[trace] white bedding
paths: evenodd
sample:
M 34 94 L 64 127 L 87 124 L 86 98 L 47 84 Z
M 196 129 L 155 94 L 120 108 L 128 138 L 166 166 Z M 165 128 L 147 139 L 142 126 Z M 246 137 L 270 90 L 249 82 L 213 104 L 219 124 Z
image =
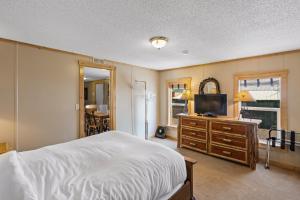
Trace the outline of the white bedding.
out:
M 186 176 L 186 171 L 184 158 L 178 153 L 162 145 L 140 139 L 126 133 L 113 131 L 61 144 L 46 147 L 36 150 L 21 153 L 11 152 L 0 156 L 0 198 L 6 200 L 94 200 L 98 199 L 119 200 L 158 200 L 168 198 L 172 192 L 185 182 Z

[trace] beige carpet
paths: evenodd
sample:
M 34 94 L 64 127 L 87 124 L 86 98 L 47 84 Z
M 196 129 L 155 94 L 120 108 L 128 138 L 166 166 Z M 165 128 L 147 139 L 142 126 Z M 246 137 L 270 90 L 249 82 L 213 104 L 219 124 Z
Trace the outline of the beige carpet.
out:
M 300 200 L 300 173 L 279 168 L 272 166 L 270 170 L 265 170 L 262 163 L 257 163 L 257 169 L 254 171 L 245 166 L 196 152 L 185 149 L 176 149 L 176 141 L 164 139 L 166 140 L 154 138 L 152 140 L 163 144 L 175 149 L 183 155 L 196 159 L 198 162 L 194 168 L 194 194 L 197 200 L 278 200 Z

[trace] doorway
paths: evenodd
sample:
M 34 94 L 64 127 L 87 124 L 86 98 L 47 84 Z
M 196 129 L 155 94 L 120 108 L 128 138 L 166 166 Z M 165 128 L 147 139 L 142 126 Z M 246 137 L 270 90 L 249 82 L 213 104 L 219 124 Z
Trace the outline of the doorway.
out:
M 111 65 L 103 64 L 98 64 L 87 62 L 79 61 L 80 73 L 80 96 L 79 94 L 80 102 L 79 108 L 80 114 L 80 137 L 84 137 L 96 134 L 115 129 L 115 80 L 115 67 Z

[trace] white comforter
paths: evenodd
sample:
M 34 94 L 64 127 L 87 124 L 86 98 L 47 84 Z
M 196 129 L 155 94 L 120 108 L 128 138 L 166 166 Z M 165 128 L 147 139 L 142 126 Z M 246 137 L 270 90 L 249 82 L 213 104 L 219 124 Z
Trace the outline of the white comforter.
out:
M 178 153 L 162 145 L 140 139 L 128 134 L 114 131 L 105 133 L 61 144 L 46 147 L 36 150 L 21 153 L 11 152 L 0 156 L 0 199 L 7 200 L 92 200 L 112 199 L 125 200 L 129 199 L 136 200 L 164 199 L 167 194 L 183 183 L 186 178 L 186 171 L 184 158 Z

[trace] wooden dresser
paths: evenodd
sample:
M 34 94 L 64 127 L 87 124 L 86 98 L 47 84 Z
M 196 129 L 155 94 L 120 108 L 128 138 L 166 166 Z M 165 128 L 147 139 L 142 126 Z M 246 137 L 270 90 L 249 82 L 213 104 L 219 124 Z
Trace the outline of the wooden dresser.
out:
M 228 118 L 214 118 L 194 116 L 180 116 L 178 130 L 178 146 L 179 148 L 183 147 L 225 159 L 241 163 L 249 166 L 253 169 L 255 169 L 258 156 L 258 145 L 257 132 L 258 122 L 254 120 L 249 122 L 236 120 Z

